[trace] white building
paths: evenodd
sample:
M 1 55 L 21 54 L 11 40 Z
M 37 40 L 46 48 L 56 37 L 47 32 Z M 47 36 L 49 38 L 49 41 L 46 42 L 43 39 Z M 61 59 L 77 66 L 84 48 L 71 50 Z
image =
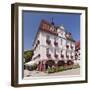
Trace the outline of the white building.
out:
M 38 70 L 42 70 L 41 71 L 45 70 L 49 67 L 56 66 L 56 65 L 61 66 L 59 65 L 69 64 L 67 65 L 73 64 L 73 63 L 75 59 L 75 41 L 74 41 L 72 36 L 70 32 L 66 32 L 66 31 L 63 25 L 58 26 L 60 27 L 54 25 L 53 21 L 52 23 L 50 23 L 44 20 L 41 21 L 41 22 L 37 33 L 33 44 L 34 54 L 32 58 L 32 61 L 35 61 L 38 65 Z

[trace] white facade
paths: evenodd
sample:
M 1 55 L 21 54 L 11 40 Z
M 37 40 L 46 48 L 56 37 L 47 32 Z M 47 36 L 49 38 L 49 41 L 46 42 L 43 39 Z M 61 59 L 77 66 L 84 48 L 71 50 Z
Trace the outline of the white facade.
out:
M 65 27 L 61 26 L 55 31 L 57 31 L 57 35 L 52 34 L 52 33 L 41 30 L 39 30 L 39 33 L 38 33 L 35 41 L 33 46 L 34 50 L 34 54 L 32 60 L 36 60 L 38 64 L 39 61 L 41 61 L 54 60 L 56 62 L 62 60 L 66 61 L 64 62 L 67 63 L 67 60 L 73 60 L 71 61 L 75 60 L 75 42 L 72 40 L 66 38 L 69 37 L 70 37 L 69 34 L 70 33 L 66 33 L 64 28 Z M 53 32 L 54 32 L 54 28 L 50 29 L 52 28 L 48 29 Z M 49 55 L 51 56 L 47 56 L 47 54 Z M 67 37 L 65 36 L 67 35 Z M 47 42 L 48 40 L 48 44 Z

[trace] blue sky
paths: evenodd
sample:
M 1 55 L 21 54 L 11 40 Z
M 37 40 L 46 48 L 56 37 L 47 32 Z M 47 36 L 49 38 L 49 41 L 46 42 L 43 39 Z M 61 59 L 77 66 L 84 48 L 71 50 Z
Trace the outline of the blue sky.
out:
M 23 22 L 24 34 L 23 32 L 24 36 L 24 50 L 26 50 L 30 49 L 28 50 L 32 49 L 32 44 L 34 40 L 36 34 L 41 21 L 43 19 L 48 20 L 46 21 L 51 22 L 52 20 L 53 17 L 54 24 L 58 26 L 61 26 L 59 25 L 63 24 L 66 30 L 72 33 L 72 35 L 75 41 L 76 39 L 76 41 L 80 40 L 80 14 L 71 14 L 67 13 L 69 14 L 65 13 L 55 13 L 41 12 L 24 11 L 23 10 L 22 16 L 23 14 Z

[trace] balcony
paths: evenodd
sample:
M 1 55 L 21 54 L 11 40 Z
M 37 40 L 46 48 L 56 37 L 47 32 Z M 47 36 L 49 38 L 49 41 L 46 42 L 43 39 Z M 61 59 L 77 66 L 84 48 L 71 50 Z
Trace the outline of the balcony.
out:
M 48 40 L 47 38 L 46 43 L 50 45 L 51 44 L 51 40 Z
M 51 54 L 46 54 L 46 55 L 49 59 L 51 56 Z
M 58 58 L 58 55 L 57 54 L 53 55 L 56 57 L 54 58 Z
M 58 46 L 58 42 L 55 41 L 54 44 L 56 46 Z

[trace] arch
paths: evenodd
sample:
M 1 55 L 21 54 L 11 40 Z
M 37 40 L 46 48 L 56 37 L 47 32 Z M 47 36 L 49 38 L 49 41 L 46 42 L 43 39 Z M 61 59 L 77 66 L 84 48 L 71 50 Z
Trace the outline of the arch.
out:
M 69 60 L 67 61 L 67 65 L 73 65 L 75 63 L 73 61 Z
M 49 61 L 46 61 L 45 65 L 47 70 L 48 66 L 50 67 L 55 66 L 55 61 L 51 60 L 47 60 Z
M 65 64 L 66 63 L 62 60 L 58 61 L 57 65 L 60 66 L 64 66 Z

